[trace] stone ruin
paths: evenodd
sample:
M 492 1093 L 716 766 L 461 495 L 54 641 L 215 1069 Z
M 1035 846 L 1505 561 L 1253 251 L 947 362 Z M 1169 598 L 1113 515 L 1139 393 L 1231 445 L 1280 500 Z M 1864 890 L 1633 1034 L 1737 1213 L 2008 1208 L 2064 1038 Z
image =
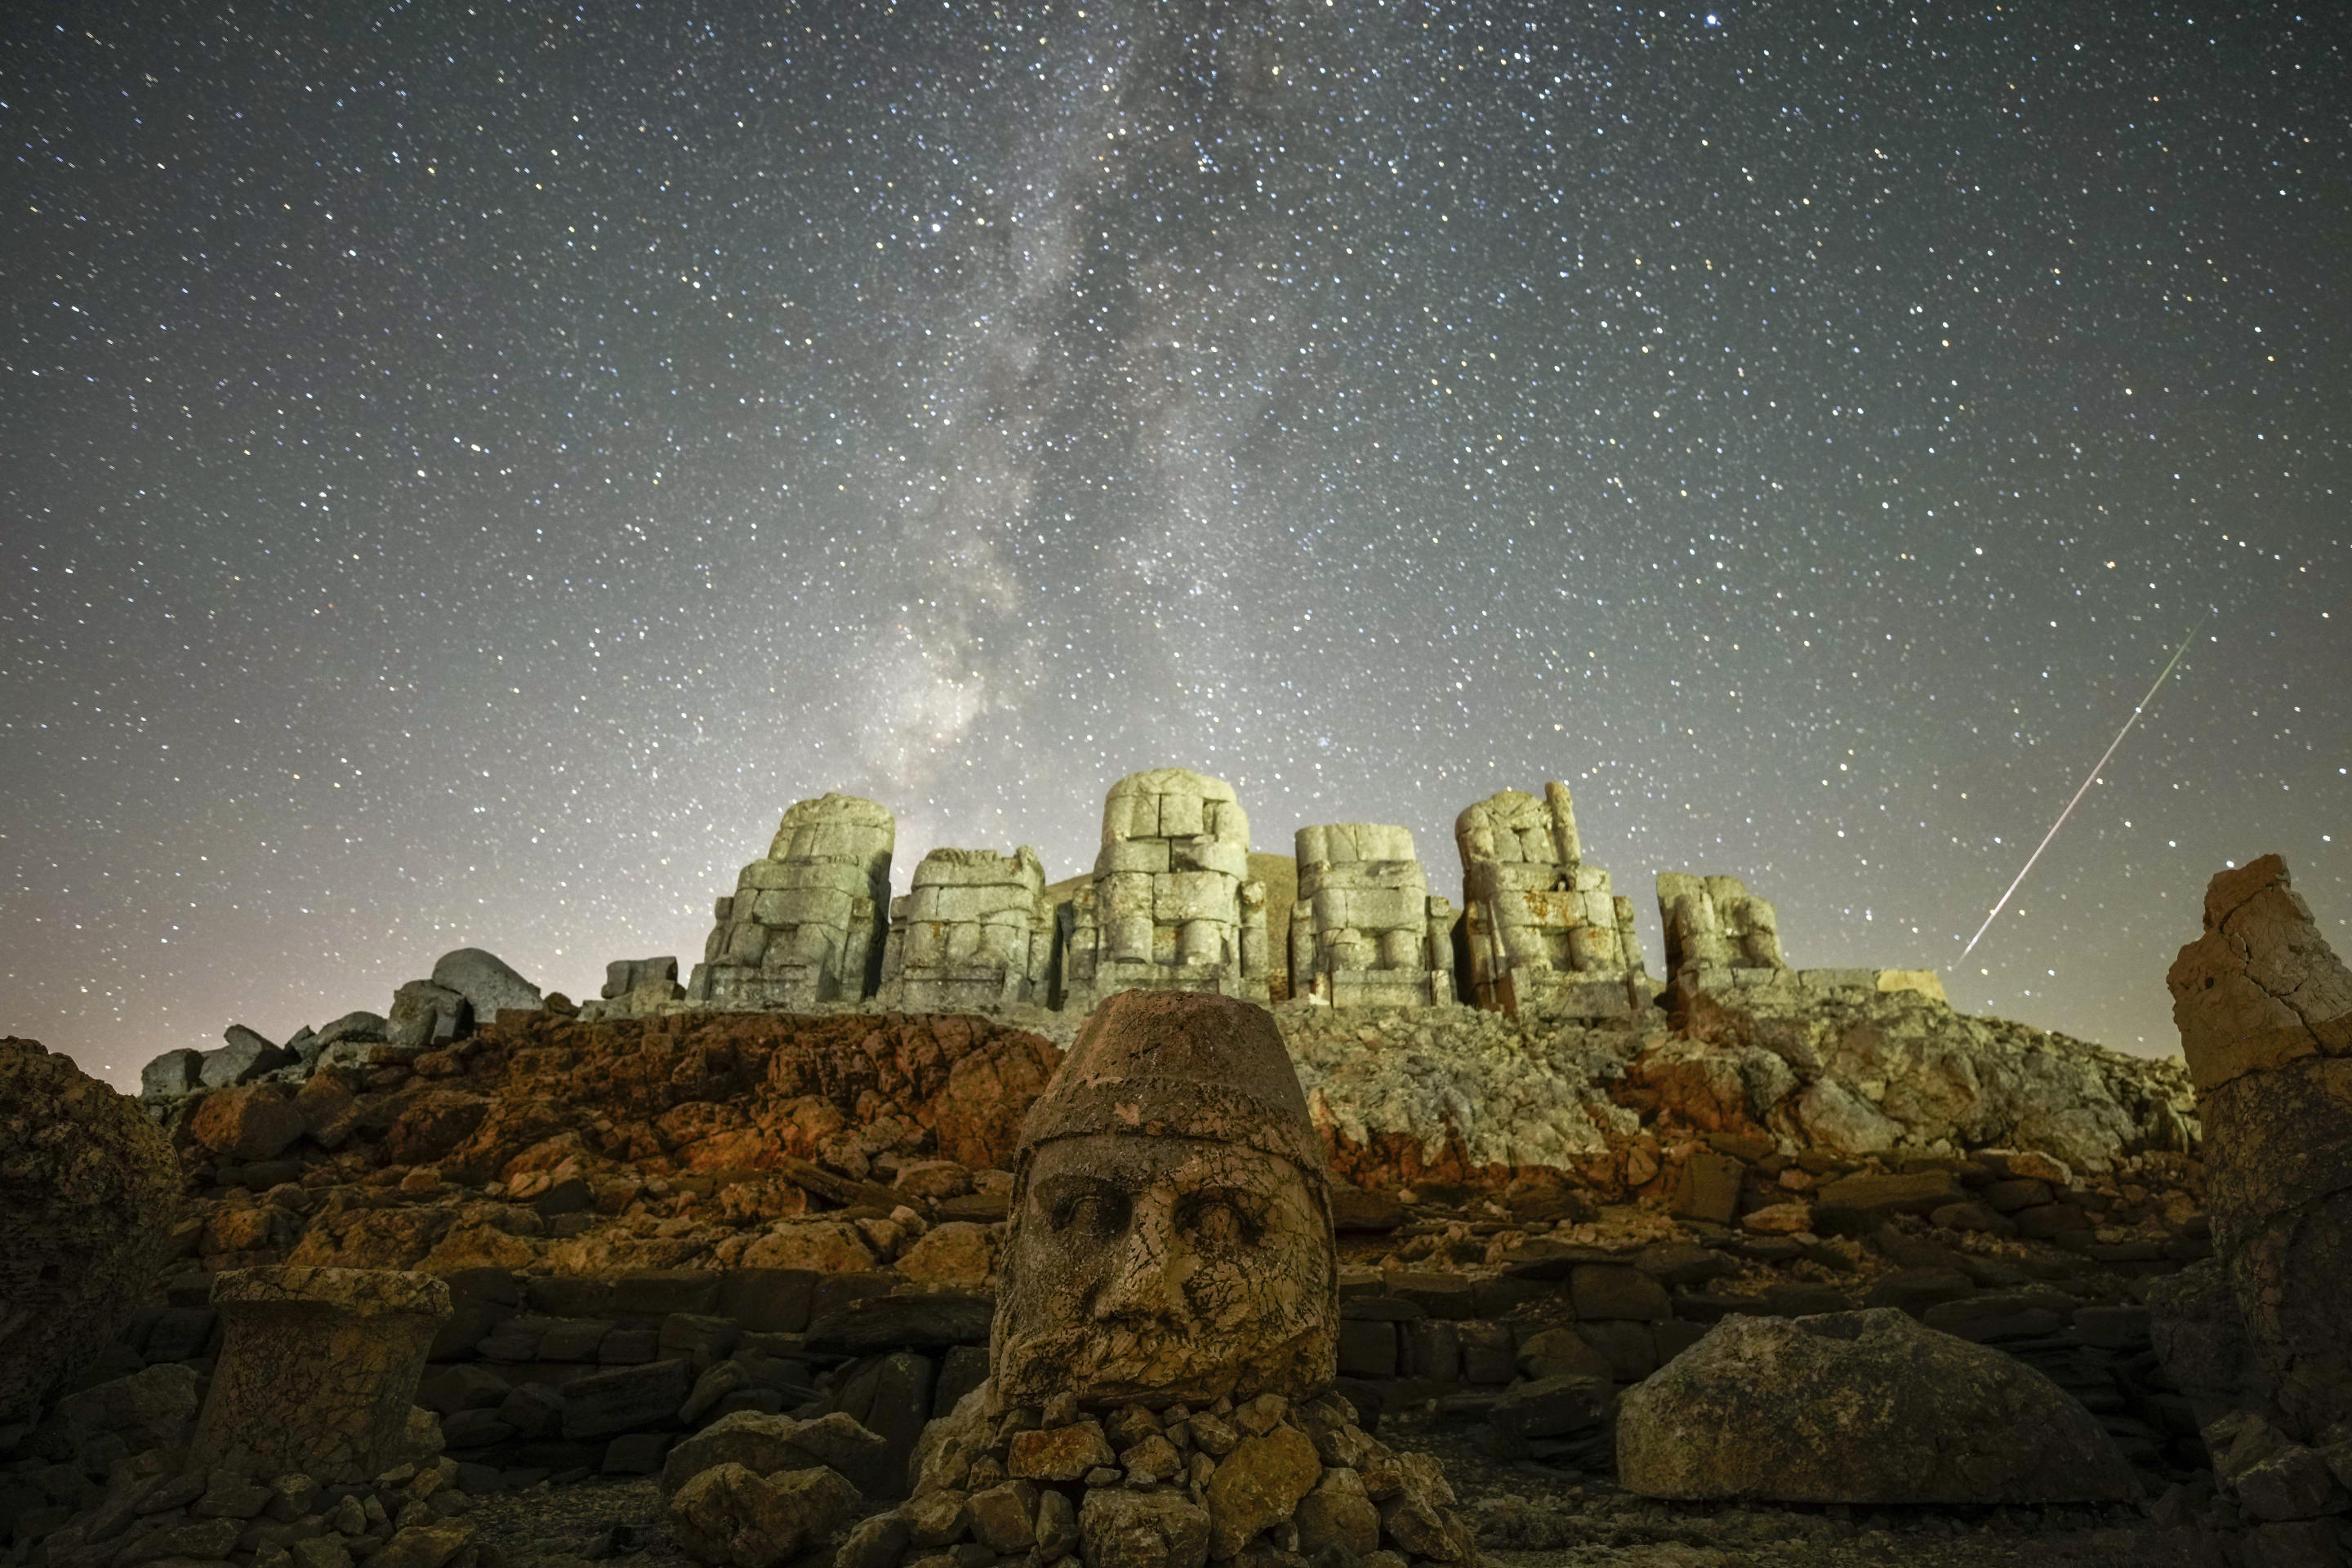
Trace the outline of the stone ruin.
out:
M 1475 1547 L 1436 1460 L 1391 1451 L 1359 1427 L 1355 1407 L 1333 1391 L 1339 1316 L 1328 1179 L 1323 1150 L 1277 1029 L 1265 1011 L 1214 994 L 1127 992 L 1094 1011 L 1063 1068 L 1024 1121 L 987 1380 L 925 1434 L 914 1495 L 894 1513 L 867 1520 L 845 1542 L 836 1562 L 868 1568 L 993 1554 L 1048 1562 L 1072 1553 L 1096 1568 L 1201 1568 L 1208 1559 L 1246 1564 L 1359 1560 L 1474 1564 Z
M 1208 991 L 1263 1003 L 1269 998 L 1264 885 L 1248 879 L 1249 825 L 1230 784 L 1185 769 L 1161 769 L 1132 774 L 1115 784 L 1105 800 L 1102 843 L 1092 880 L 1065 907 L 1062 932 L 1065 1007 L 1084 1012 L 1115 993 L 1130 989 Z
M 1750 894 L 1744 881 L 1733 877 L 1663 871 L 1656 879 L 1657 900 L 1664 939 L 1666 972 L 1671 988 L 1718 989 L 1727 984 L 1767 983 L 1788 967 L 1780 942 L 1777 912 L 1770 902 Z
M 1400 826 L 1338 824 L 1298 828 L 1295 840 L 1298 883 L 1288 935 L 1292 997 L 1336 1005 L 1420 1006 L 1454 1001 L 1454 907 L 1444 899 L 1432 897 L 1409 830 Z
M 880 977 L 889 903 L 889 872 L 896 819 L 886 807 L 867 800 L 830 792 L 818 799 L 799 801 L 786 811 L 767 855 L 742 868 L 734 895 L 718 899 L 704 963 L 693 969 L 687 999 L 728 1006 L 801 1009 L 821 1003 L 858 1001 L 873 993 Z
M 1017 1005 L 1048 1006 L 1052 999 L 1055 921 L 1041 863 L 1034 850 L 1024 845 L 1010 856 L 985 849 L 933 848 L 916 868 L 908 894 L 889 903 L 890 920 L 877 1005 L 890 1011 L 950 1013 Z
M 1649 1005 L 1650 991 L 1630 900 L 1612 896 L 1608 872 L 1584 864 L 1570 794 L 1564 784 L 1550 782 L 1542 800 L 1508 789 L 1464 810 L 1454 827 L 1465 875 L 1464 943 L 1467 957 L 1469 994 L 1476 1005 L 1516 1015 L 1524 1010 L 1570 1017 L 1623 1018 Z
M 321 1483 L 363 1482 L 428 1444 L 412 1436 L 414 1401 L 436 1331 L 451 1311 L 451 1292 L 444 1280 L 415 1272 L 332 1268 L 278 1267 L 227 1271 L 218 1276 L 211 1297 L 226 1329 L 222 1353 L 190 1444 L 190 1463 L 265 1478 L 298 1471 Z
M 1543 798 L 1507 790 L 1462 812 L 1455 827 L 1464 863 L 1464 909 L 1431 893 L 1409 829 L 1392 825 L 1332 823 L 1297 830 L 1297 886 L 1284 931 L 1267 932 L 1267 886 L 1249 875 L 1249 821 L 1230 785 L 1186 769 L 1158 769 L 1122 778 L 1106 795 L 1102 847 L 1091 877 L 1059 902 L 1034 850 L 934 849 L 917 868 L 906 897 L 888 897 L 895 817 L 879 804 L 834 793 L 793 805 L 765 858 L 744 868 L 735 894 L 719 900 L 704 960 L 681 993 L 667 959 L 623 960 L 609 966 L 604 996 L 580 1008 L 586 1020 L 653 1016 L 679 1005 L 725 1010 L 803 1010 L 821 1002 L 914 1012 L 1044 1007 L 1082 1014 L 1120 989 L 1206 990 L 1265 1003 L 1288 980 L 1287 998 L 1339 1007 L 1419 1007 L 1463 1002 L 1486 1010 L 1585 1021 L 1635 1018 L 1662 999 L 1647 973 L 1630 900 L 1613 895 L 1608 871 L 1585 864 L 1568 788 L 1549 783 Z M 1780 946 L 1777 912 L 1737 878 L 1663 872 L 1657 885 L 1671 987 L 1663 998 L 1680 1014 L 1700 992 L 1732 997 L 1760 988 L 1943 992 L 1932 971 L 1789 970 Z M 465 999 L 422 981 L 394 1003 L 431 1020 L 438 1044 L 464 1031 Z

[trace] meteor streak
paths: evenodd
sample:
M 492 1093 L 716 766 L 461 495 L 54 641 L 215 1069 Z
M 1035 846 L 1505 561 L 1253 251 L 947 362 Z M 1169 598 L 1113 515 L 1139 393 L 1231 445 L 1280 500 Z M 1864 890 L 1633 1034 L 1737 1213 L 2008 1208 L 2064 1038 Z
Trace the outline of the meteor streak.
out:
M 1963 960 L 1969 954 L 2018 889 L 2083 796 L 2100 773 L 2201 629 L 2201 625 L 2183 641 L 2122 726 L 2116 736 L 2080 786 L 1963 951 Z

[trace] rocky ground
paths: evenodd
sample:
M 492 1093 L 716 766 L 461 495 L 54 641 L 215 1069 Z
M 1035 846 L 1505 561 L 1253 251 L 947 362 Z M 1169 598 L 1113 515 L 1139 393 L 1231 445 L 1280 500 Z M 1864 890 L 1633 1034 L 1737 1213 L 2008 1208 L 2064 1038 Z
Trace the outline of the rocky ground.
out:
M 1332 1158 L 1342 1278 L 1345 1386 L 1396 1447 L 1441 1456 L 1489 1559 L 1531 1563 L 2217 1562 L 2234 1504 L 2215 1501 L 2194 1412 L 2157 1364 L 2142 1305 L 2153 1287 L 2210 1252 L 2192 1104 L 2179 1071 L 1901 994 L 1795 981 L 1601 1028 L 1454 1009 L 1354 1013 L 1286 1004 L 1275 1010 Z M 481 1563 L 681 1559 L 647 1474 L 681 1434 L 734 1411 L 919 1424 L 970 1379 L 984 1329 L 1019 1119 L 1060 1060 L 1066 1018 L 718 1014 L 677 1006 L 583 1023 L 557 997 L 467 1032 L 355 1014 L 284 1048 L 238 1030 L 224 1051 L 152 1073 L 143 1109 L 167 1139 L 184 1194 L 157 1296 L 63 1391 L 103 1389 L 145 1369 L 185 1368 L 198 1389 L 219 1347 L 205 1294 L 219 1270 L 278 1263 L 422 1269 L 450 1279 L 460 1305 L 426 1374 Z M 1731 1313 L 1793 1315 L 1888 1305 L 2046 1371 L 2095 1415 L 2140 1470 L 2146 1509 L 1811 1510 L 1643 1503 L 1614 1489 L 1606 1415 L 1559 1396 L 1563 1384 L 1630 1387 Z M 0 1502 L 16 1510 L 16 1562 L 44 1562 L 35 1531 L 94 1501 L 121 1451 L 96 1428 L 68 1441 L 50 1413 L 0 1426 Z M 911 1340 L 843 1339 L 844 1317 L 878 1296 L 933 1303 Z

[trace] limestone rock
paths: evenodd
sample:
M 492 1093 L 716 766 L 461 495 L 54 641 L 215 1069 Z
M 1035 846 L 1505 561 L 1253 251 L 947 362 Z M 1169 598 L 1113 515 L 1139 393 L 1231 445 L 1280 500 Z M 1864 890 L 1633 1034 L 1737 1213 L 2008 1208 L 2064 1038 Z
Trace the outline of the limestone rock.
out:
M 490 1023 L 504 1009 L 537 1011 L 544 1005 L 541 990 L 495 955 L 478 948 L 464 948 L 444 954 L 436 962 L 431 977 L 434 984 L 464 996 L 478 1025 Z
M 1879 990 L 1876 972 L 1778 971 L 1764 984 L 1694 990 L 1681 1001 L 1681 1030 L 1691 1039 L 1747 1058 L 1757 1049 L 1780 1057 L 1801 1089 L 1787 1094 L 1763 1118 L 1766 1131 L 1823 1152 L 1857 1154 L 1935 1143 L 2042 1151 L 2083 1172 L 2105 1171 L 2121 1155 L 2149 1151 L 2192 1152 L 2200 1131 L 2192 1087 L 2179 1062 L 2135 1058 L 2005 1020 L 1968 1016 L 1922 990 Z
M 847 1517 L 859 1500 L 858 1490 L 839 1473 L 824 1468 L 784 1471 L 764 1479 L 740 1464 L 729 1462 L 698 1473 L 668 1499 L 666 1515 L 682 1550 L 700 1563 L 734 1568 L 766 1568 L 793 1557 L 824 1539 Z
M 1770 903 L 1749 893 L 1744 882 L 1734 877 L 1662 872 L 1657 876 L 1656 897 L 1664 932 L 1671 1005 L 1679 1010 L 1685 992 L 1716 987 L 1728 981 L 1730 970 L 1780 971 L 1788 968 L 1780 940 L 1777 912 Z
M 1639 1131 L 1639 1119 L 1609 1096 L 1645 1037 L 1528 1015 L 1515 1018 L 1479 1008 L 1424 1008 L 1408 1016 L 1345 1014 L 1328 1009 L 1280 1009 L 1276 1015 L 1314 1121 L 1332 1150 L 1333 1168 L 1357 1182 L 1377 1174 L 1384 1184 L 1430 1170 L 1455 1181 L 1484 1165 L 1545 1166 L 1575 1171 L 1610 1155 L 1610 1136 Z
M 378 1568 L 442 1568 L 472 1542 L 472 1525 L 462 1520 L 451 1519 L 411 1525 L 397 1530 L 368 1561 Z
M 257 1032 L 242 1025 L 232 1025 L 224 1032 L 225 1046 L 203 1054 L 202 1086 L 215 1089 L 245 1084 L 294 1059 L 292 1054 L 281 1049 Z
M 388 1017 L 391 1043 L 416 1050 L 456 1039 L 476 1022 L 487 1024 L 496 1018 L 477 1019 L 466 996 L 457 989 L 428 980 L 413 980 L 395 989 Z M 321 1051 L 320 1065 L 364 1066 L 373 1049 L 368 1042 L 355 1038 L 340 1041 Z
M 146 1064 L 142 1070 L 142 1100 L 169 1100 L 182 1097 L 202 1086 L 203 1053 L 185 1047 L 166 1052 Z
M 1242 1440 L 1218 1465 L 1203 1493 L 1212 1521 L 1211 1550 L 1216 1557 L 1230 1557 L 1258 1531 L 1286 1518 L 1319 1480 L 1323 1468 L 1310 1439 L 1295 1428 L 1284 1426 Z
M 70 1448 L 80 1450 L 96 1439 L 109 1435 L 119 1437 L 131 1454 L 184 1443 L 191 1422 L 197 1413 L 197 1377 L 194 1369 L 178 1363 L 163 1363 L 60 1397 L 49 1418 Z
M 1291 996 L 1338 1005 L 1421 1006 L 1454 1001 L 1454 910 L 1447 900 L 1432 898 L 1409 831 L 1400 826 L 1339 824 L 1303 827 L 1296 835 L 1297 888 L 1286 933 Z
M 1212 1529 L 1210 1514 L 1178 1491 L 1135 1492 L 1115 1488 L 1089 1489 L 1077 1512 L 1080 1547 L 1086 1568 L 1202 1568 L 1208 1556 Z
M 2134 1474 L 2099 1422 L 2047 1378 L 2002 1352 L 1925 1328 L 1897 1310 L 1883 1309 L 1794 1319 L 1733 1317 L 1622 1398 L 1618 1425 L 1619 1482 L 1628 1490 L 1655 1497 L 1856 1503 L 2021 1504 L 2128 1500 L 2140 1495 Z
M 1553 781 L 1540 799 L 1509 789 L 1465 809 L 1456 819 L 1455 836 L 1464 868 L 1463 938 L 1469 960 L 1468 987 L 1476 1005 L 1516 1015 L 1526 1009 L 1563 1017 L 1626 1018 L 1648 1004 L 1648 985 L 1631 900 L 1612 895 L 1608 872 L 1585 865 L 1570 794 L 1565 785 Z
M 178 1201 L 179 1173 L 169 1145 L 131 1100 L 29 1039 L 0 1038 L 0 1426 L 21 1417 L 52 1390 L 79 1373 L 136 1310 L 162 1258 Z
M 666 1455 L 658 1484 L 665 1499 L 672 1495 L 694 1477 L 722 1463 L 737 1463 L 761 1476 L 772 1476 L 781 1471 L 838 1464 L 855 1455 L 842 1452 L 827 1422 L 854 1426 L 848 1417 L 836 1413 L 822 1421 L 803 1422 L 784 1415 L 746 1410 L 733 1412 L 678 1441 Z M 860 1449 L 878 1445 L 858 1445 Z
M 2352 1299 L 2339 1283 L 2352 1273 L 2352 973 L 2335 955 L 2274 854 L 2213 877 L 2205 899 L 2203 936 L 2182 949 L 2168 977 L 2185 1058 L 2200 1089 L 2214 1237 L 2269 1395 L 2297 1427 L 2311 1433 L 2352 1417 Z

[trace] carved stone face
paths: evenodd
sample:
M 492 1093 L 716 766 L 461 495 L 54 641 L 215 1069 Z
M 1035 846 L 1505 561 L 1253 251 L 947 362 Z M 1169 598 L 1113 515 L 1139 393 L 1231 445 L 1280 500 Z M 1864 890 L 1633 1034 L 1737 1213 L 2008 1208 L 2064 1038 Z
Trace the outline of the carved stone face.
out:
M 1072 1391 L 1083 1405 L 1201 1403 L 1273 1391 L 1294 1398 L 1322 1389 L 1333 1377 L 1336 1342 L 1335 1263 L 1328 1209 L 1295 1163 L 1252 1147 L 1192 1138 L 1102 1133 L 1056 1139 L 1034 1150 L 1018 1199 L 997 1327 L 994 1375 L 999 1397 L 1012 1404 L 1041 1404 L 1055 1392 Z

